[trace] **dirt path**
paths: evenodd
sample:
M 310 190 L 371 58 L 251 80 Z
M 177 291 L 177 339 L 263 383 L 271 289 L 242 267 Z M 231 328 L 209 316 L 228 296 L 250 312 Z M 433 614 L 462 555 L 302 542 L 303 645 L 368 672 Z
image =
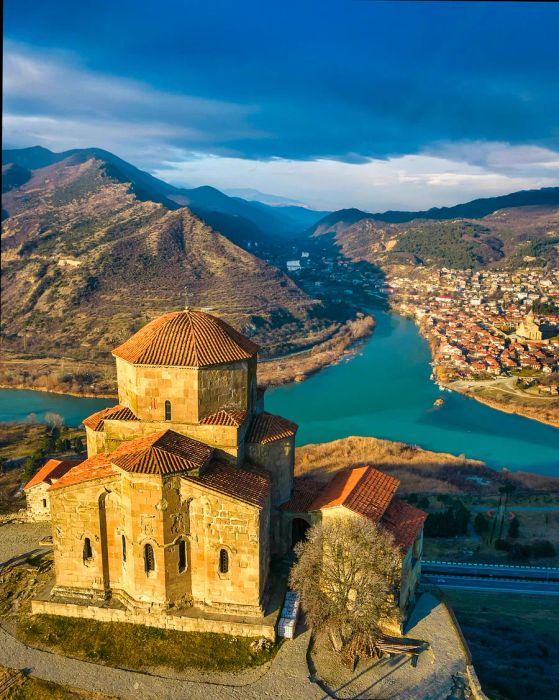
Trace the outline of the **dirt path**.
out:
M 309 640 L 309 632 L 301 633 L 298 638 L 283 645 L 267 673 L 253 684 L 239 687 L 186 681 L 181 679 L 161 676 L 98 665 L 30 648 L 0 628 L 0 664 L 12 668 L 25 669 L 33 676 L 66 686 L 77 687 L 131 700 L 145 699 L 164 700 L 168 699 L 203 700 L 257 700 L 265 698 L 279 698 L 283 700 L 318 699 L 324 698 L 324 692 L 309 680 L 309 674 L 306 662 L 306 651 Z

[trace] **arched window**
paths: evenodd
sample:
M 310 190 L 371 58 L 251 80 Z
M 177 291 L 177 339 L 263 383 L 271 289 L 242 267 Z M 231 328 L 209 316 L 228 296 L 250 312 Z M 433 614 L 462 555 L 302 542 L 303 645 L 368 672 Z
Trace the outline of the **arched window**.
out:
M 144 566 L 146 574 L 155 571 L 155 559 L 154 552 L 153 548 L 151 544 L 146 544 L 144 547 Z
M 165 418 L 166 422 L 171 420 L 171 402 L 168 400 L 166 400 L 164 405 L 165 407 Z
M 91 542 L 90 538 L 86 537 L 85 539 L 84 537 L 83 550 L 83 559 L 84 563 L 91 561 L 92 557 L 92 551 Z
M 186 540 L 180 540 L 178 544 L 179 544 L 178 555 L 179 560 L 178 567 L 181 573 L 185 571 L 187 567 L 187 559 Z
M 229 555 L 227 550 L 221 549 L 219 553 L 219 570 L 221 574 L 226 574 L 229 570 Z
M 46 499 L 42 499 L 43 508 L 46 508 L 47 506 L 47 501 Z
M 123 562 L 126 562 L 127 554 L 127 547 L 126 538 L 124 534 L 123 533 L 121 537 L 122 545 L 122 558 Z

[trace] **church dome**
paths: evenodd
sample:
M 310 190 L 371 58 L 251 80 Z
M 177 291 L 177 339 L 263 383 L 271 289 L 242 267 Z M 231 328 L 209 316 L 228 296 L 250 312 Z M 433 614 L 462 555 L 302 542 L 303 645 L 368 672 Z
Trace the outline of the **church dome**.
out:
M 202 367 L 249 359 L 257 353 L 260 347 L 220 319 L 202 311 L 188 309 L 167 313 L 150 322 L 121 345 L 114 349 L 112 354 L 133 364 L 163 366 Z

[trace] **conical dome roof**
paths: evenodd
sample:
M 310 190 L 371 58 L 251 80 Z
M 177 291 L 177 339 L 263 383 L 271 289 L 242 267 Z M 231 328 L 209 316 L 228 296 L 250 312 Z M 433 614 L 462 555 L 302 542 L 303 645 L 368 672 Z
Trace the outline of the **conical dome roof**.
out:
M 259 346 L 244 336 L 220 319 L 202 311 L 187 309 L 186 310 L 167 313 L 149 323 L 120 346 L 114 349 L 112 354 L 134 364 L 164 366 L 201 367 L 248 359 L 257 353 Z

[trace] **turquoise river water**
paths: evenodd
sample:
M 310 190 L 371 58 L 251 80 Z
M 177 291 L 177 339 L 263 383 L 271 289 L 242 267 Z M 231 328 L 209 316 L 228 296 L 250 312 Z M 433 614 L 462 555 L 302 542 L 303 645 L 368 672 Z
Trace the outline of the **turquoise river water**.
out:
M 327 441 L 352 435 L 372 436 L 416 444 L 432 450 L 461 454 L 486 461 L 489 466 L 559 475 L 559 430 L 532 420 L 498 411 L 456 393 L 442 392 L 430 379 L 430 350 L 413 322 L 398 316 L 376 311 L 377 326 L 372 337 L 355 357 L 319 372 L 304 382 L 275 388 L 266 393 L 266 410 L 284 415 L 299 424 L 297 444 Z M 84 417 L 103 407 L 114 404 L 112 400 L 83 398 L 30 391 L 0 390 L 0 421 L 22 420 L 32 412 L 41 420 L 47 410 L 61 414 L 68 425 L 78 425 Z M 435 408 L 432 403 L 442 395 L 445 401 L 443 407 Z

